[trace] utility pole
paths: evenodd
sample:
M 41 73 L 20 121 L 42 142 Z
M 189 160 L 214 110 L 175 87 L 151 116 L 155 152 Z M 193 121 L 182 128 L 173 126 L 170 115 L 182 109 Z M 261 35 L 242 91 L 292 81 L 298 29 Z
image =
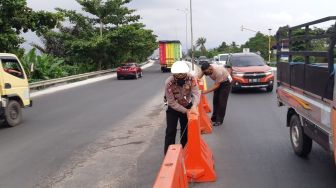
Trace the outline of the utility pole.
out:
M 191 35 L 191 48 L 192 58 L 191 56 L 192 62 L 192 69 L 194 72 L 194 65 L 195 67 L 194 62 L 194 51 L 193 36 L 193 27 L 192 12 L 193 12 L 192 9 L 192 0 L 190 0 L 190 19 Z

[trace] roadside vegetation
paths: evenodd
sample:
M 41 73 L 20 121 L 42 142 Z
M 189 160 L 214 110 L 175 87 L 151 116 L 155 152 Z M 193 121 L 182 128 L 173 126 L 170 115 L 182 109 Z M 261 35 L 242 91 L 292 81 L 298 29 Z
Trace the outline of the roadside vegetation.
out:
M 261 56 L 265 59 L 269 58 L 268 57 L 268 42 L 269 40 L 268 35 L 265 35 L 261 33 L 256 33 L 255 37 L 251 37 L 246 43 L 242 45 L 238 45 L 235 41 L 228 43 L 224 41 L 217 47 L 212 49 L 207 50 L 205 46 L 206 40 L 205 36 L 200 38 L 196 41 L 195 53 L 195 57 L 203 56 L 207 56 L 208 58 L 212 58 L 217 55 L 223 53 L 236 53 L 243 52 L 244 47 L 245 48 L 249 48 L 251 52 L 259 52 Z M 271 46 L 275 45 L 275 37 L 271 35 Z M 189 49 L 188 55 L 191 56 L 191 52 Z
M 242 45 L 239 45 L 235 42 L 228 43 L 224 41 L 218 47 L 211 49 L 207 50 L 205 46 L 206 41 L 206 37 L 201 37 L 196 41 L 195 52 L 195 57 L 203 56 L 207 56 L 208 58 L 212 58 L 217 55 L 221 53 L 236 53 L 243 52 L 243 48 L 249 48 L 251 52 L 258 52 L 266 60 L 268 60 L 268 50 L 269 36 L 258 32 L 252 37 Z M 303 51 L 307 50 L 314 51 L 327 51 L 327 47 L 329 41 L 325 39 L 316 39 L 311 41 L 311 45 L 307 48 L 304 41 L 297 41 L 292 44 L 292 50 L 297 51 Z M 312 28 L 308 31 L 310 35 L 315 35 L 325 33 L 330 33 L 333 26 L 326 29 L 318 28 Z M 275 36 L 271 36 L 271 61 L 273 66 L 276 59 L 276 54 L 272 51 L 276 49 L 276 41 Z M 294 35 L 300 36 L 304 35 L 305 31 L 304 29 L 298 29 L 294 31 Z M 304 62 L 304 58 L 299 56 L 294 56 L 293 59 L 294 62 Z M 310 62 L 326 62 L 326 59 L 316 58 L 311 58 Z M 187 55 L 191 56 L 191 50 L 189 50 Z
M 62 77 L 77 74 L 93 71 L 117 67 L 123 62 L 131 60 L 139 63 L 145 61 L 148 56 L 150 56 L 157 47 L 156 38 L 152 30 L 146 29 L 145 25 L 139 21 L 140 16 L 135 14 L 135 10 L 127 8 L 127 4 L 132 0 L 76 0 L 82 7 L 82 12 L 60 8 L 56 8 L 54 12 L 38 11 L 33 10 L 27 6 L 26 0 L 5 0 L 0 2 L 0 52 L 4 52 L 15 53 L 20 57 L 31 82 L 35 81 Z M 33 32 L 41 39 L 42 43 L 32 43 L 33 49 L 29 51 L 25 51 L 21 46 L 25 41 L 20 34 L 28 32 Z

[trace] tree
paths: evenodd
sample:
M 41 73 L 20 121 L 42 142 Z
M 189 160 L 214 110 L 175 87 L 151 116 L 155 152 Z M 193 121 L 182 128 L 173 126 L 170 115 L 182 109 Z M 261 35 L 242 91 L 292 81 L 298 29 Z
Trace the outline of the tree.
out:
M 94 64 L 99 69 L 115 66 L 128 59 L 134 59 L 137 61 L 144 61 L 157 48 L 156 37 L 151 30 L 145 29 L 145 25 L 136 22 L 140 16 L 130 14 L 135 10 L 129 10 L 124 4 L 131 1 L 121 0 L 109 0 L 104 3 L 102 1 L 95 0 L 91 1 L 79 1 L 85 5 L 82 10 L 86 10 L 93 14 L 98 14 L 93 17 L 86 14 L 82 14 L 72 10 L 57 9 L 59 13 L 63 16 L 67 23 L 58 27 L 59 31 L 50 31 L 43 34 L 43 38 L 44 46 L 35 46 L 42 50 L 54 55 L 54 56 L 64 58 L 66 63 L 71 64 L 75 64 L 79 63 L 86 64 Z M 102 28 L 100 23 L 105 24 Z
M 222 42 L 222 44 L 218 47 L 212 50 L 214 51 L 210 53 L 212 54 L 227 53 L 237 53 L 242 51 L 242 49 L 236 44 L 237 43 L 233 41 L 229 46 L 226 42 Z
M 206 38 L 202 37 L 201 37 L 197 39 L 196 44 L 197 47 L 200 47 L 200 51 L 202 52 L 202 55 L 205 55 L 207 50 L 206 49 L 205 45 L 206 41 Z
M 60 15 L 48 12 L 42 11 L 38 11 L 36 12 L 27 6 L 26 0 L 2 0 L 0 3 L 0 52 L 24 53 L 22 49 L 20 49 L 20 45 L 24 42 L 23 38 L 18 35 L 23 32 L 27 32 L 30 30 L 39 34 L 53 28 L 57 25 L 58 21 L 62 19 Z
M 123 6 L 131 1 L 132 0 L 109 0 L 105 1 L 101 0 L 76 0 L 83 8 L 83 10 L 93 15 L 98 18 L 92 18 L 93 22 L 100 25 L 100 36 L 102 36 L 104 25 L 110 24 L 113 26 L 118 26 L 122 24 L 128 24 L 128 23 L 137 21 L 141 18 L 140 17 L 139 15 L 131 15 L 136 11 L 127 8 L 127 7 Z
M 268 57 L 268 49 L 269 39 L 268 35 L 265 35 L 259 32 L 255 34 L 255 36 L 249 39 L 243 46 L 245 48 L 249 48 L 251 52 L 257 52 L 259 51 L 261 55 L 264 59 L 267 59 Z M 274 43 L 275 40 L 274 37 L 271 37 L 271 44 Z
M 227 50 L 228 46 L 229 47 L 226 42 L 222 42 L 221 44 L 216 50 L 220 52 L 225 52 L 223 51 Z

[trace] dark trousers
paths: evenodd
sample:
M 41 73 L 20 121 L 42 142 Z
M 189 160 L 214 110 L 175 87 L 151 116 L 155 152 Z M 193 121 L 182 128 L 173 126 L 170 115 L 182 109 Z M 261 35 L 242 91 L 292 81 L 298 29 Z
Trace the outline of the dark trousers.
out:
M 229 94 L 231 89 L 231 83 L 228 81 L 221 83 L 219 88 L 214 91 L 213 100 L 213 113 L 211 119 L 214 123 L 215 122 L 223 123 L 226 112 L 227 103 Z
M 167 125 L 165 138 L 164 155 L 167 152 L 169 145 L 175 144 L 176 135 L 177 131 L 177 125 L 178 121 L 180 122 L 180 126 L 181 130 L 180 131 L 180 135 L 181 143 L 183 147 L 186 145 L 187 141 L 187 136 L 188 132 L 187 129 L 188 119 L 187 114 L 182 113 L 175 110 L 170 107 L 169 106 L 166 112 L 166 117 Z M 186 108 L 190 108 L 192 106 L 190 105 Z

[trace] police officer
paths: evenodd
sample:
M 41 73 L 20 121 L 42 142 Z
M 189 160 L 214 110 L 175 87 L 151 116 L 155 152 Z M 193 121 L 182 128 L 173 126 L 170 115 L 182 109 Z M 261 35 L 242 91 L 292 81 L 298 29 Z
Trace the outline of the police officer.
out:
M 228 97 L 231 89 L 231 83 L 232 79 L 228 71 L 221 65 L 211 64 L 207 63 L 203 63 L 201 67 L 203 73 L 200 77 L 204 74 L 208 76 L 215 82 L 211 89 L 206 90 L 208 91 L 204 91 L 201 93 L 206 94 L 212 92 L 214 92 L 213 99 L 213 113 L 211 119 L 213 123 L 213 126 L 218 126 L 222 124 L 225 116 Z
M 187 142 L 187 128 L 188 120 L 187 113 L 198 114 L 197 107 L 199 103 L 200 97 L 199 91 L 195 77 L 189 73 L 190 69 L 185 61 L 178 61 L 173 64 L 171 69 L 172 75 L 166 80 L 165 85 L 165 96 L 167 101 L 168 107 L 166 114 L 167 127 L 166 130 L 164 151 L 165 155 L 170 144 L 175 144 L 175 141 L 177 129 L 177 124 L 179 120 L 181 131 L 180 129 L 181 143 L 184 148 Z

